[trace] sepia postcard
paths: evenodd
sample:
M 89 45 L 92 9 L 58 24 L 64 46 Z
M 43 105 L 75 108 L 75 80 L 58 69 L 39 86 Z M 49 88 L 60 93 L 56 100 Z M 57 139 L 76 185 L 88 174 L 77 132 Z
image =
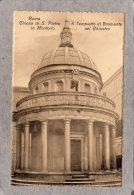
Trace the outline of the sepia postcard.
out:
M 12 158 L 11 185 L 64 185 L 75 186 L 73 185 L 104 187 L 122 186 L 122 144 L 123 104 L 122 100 L 123 94 L 123 58 L 124 36 L 124 14 L 115 12 L 111 13 L 93 12 L 54 12 L 42 11 L 38 12 L 26 11 L 15 11 L 13 22 L 13 53 L 12 110 L 13 114 L 12 131 Z

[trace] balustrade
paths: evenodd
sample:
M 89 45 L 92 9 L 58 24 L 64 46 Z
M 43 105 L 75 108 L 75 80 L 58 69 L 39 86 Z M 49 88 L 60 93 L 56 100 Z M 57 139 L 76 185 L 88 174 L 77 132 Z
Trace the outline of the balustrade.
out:
M 47 93 L 35 95 L 27 96 L 29 97 L 24 98 L 17 103 L 17 111 L 34 107 L 42 106 L 46 106 L 63 105 L 76 105 L 93 107 L 97 107 L 114 111 L 115 107 L 115 104 L 109 99 L 108 98 L 97 95 L 82 93 L 68 93 L 62 92 L 64 93 Z

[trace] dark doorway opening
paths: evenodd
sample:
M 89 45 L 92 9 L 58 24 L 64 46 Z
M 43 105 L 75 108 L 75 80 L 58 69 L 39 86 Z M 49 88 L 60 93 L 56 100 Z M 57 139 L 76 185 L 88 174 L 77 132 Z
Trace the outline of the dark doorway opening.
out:
M 71 170 L 74 171 L 81 171 L 81 140 L 77 140 L 73 139 L 75 140 L 71 140 Z

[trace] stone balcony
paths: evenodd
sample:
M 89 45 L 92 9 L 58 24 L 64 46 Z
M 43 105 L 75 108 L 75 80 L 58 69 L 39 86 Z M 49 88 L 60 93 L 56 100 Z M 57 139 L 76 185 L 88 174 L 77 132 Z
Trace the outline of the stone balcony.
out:
M 99 108 L 105 109 L 110 111 L 114 111 L 115 107 L 115 106 L 114 102 L 107 98 L 99 95 L 89 94 L 90 93 L 74 92 L 53 92 L 49 93 L 44 93 L 33 95 L 28 96 L 22 99 L 16 104 L 17 110 L 18 111 L 20 111 L 26 109 L 38 107 L 42 107 L 59 106 L 74 106 Z

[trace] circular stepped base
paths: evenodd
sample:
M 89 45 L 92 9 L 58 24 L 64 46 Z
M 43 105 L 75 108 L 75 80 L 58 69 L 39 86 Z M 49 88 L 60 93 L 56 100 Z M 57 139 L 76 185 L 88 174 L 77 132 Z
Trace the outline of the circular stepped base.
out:
M 121 186 L 121 177 L 119 176 L 111 177 L 111 174 L 108 178 L 108 175 L 107 177 L 95 178 L 94 175 L 80 174 L 74 174 L 70 176 L 68 177 L 70 178 L 64 178 L 64 180 L 63 181 L 49 180 L 40 179 L 36 178 L 30 179 L 32 178 L 26 178 L 14 177 L 13 175 L 11 182 L 12 185 L 71 185 L 69 186 L 74 185 L 82 186 L 80 185 L 93 186 L 100 186 L 104 187 Z
M 108 187 L 121 186 L 121 180 L 104 181 L 93 181 L 95 182 L 88 181 L 72 182 L 74 183 L 70 182 L 49 182 L 51 183 L 46 182 L 36 181 L 32 182 L 34 181 L 23 180 L 19 181 L 21 180 L 18 181 L 18 179 L 13 179 L 15 180 L 12 180 L 11 184 L 14 185 L 26 186 L 33 185 L 72 185 L 70 186 L 75 185 L 81 186 L 82 185 L 86 186 L 84 185 L 89 186 L 97 186 L 95 187 L 99 186 L 102 187 L 100 186 L 105 187 L 105 186 Z

